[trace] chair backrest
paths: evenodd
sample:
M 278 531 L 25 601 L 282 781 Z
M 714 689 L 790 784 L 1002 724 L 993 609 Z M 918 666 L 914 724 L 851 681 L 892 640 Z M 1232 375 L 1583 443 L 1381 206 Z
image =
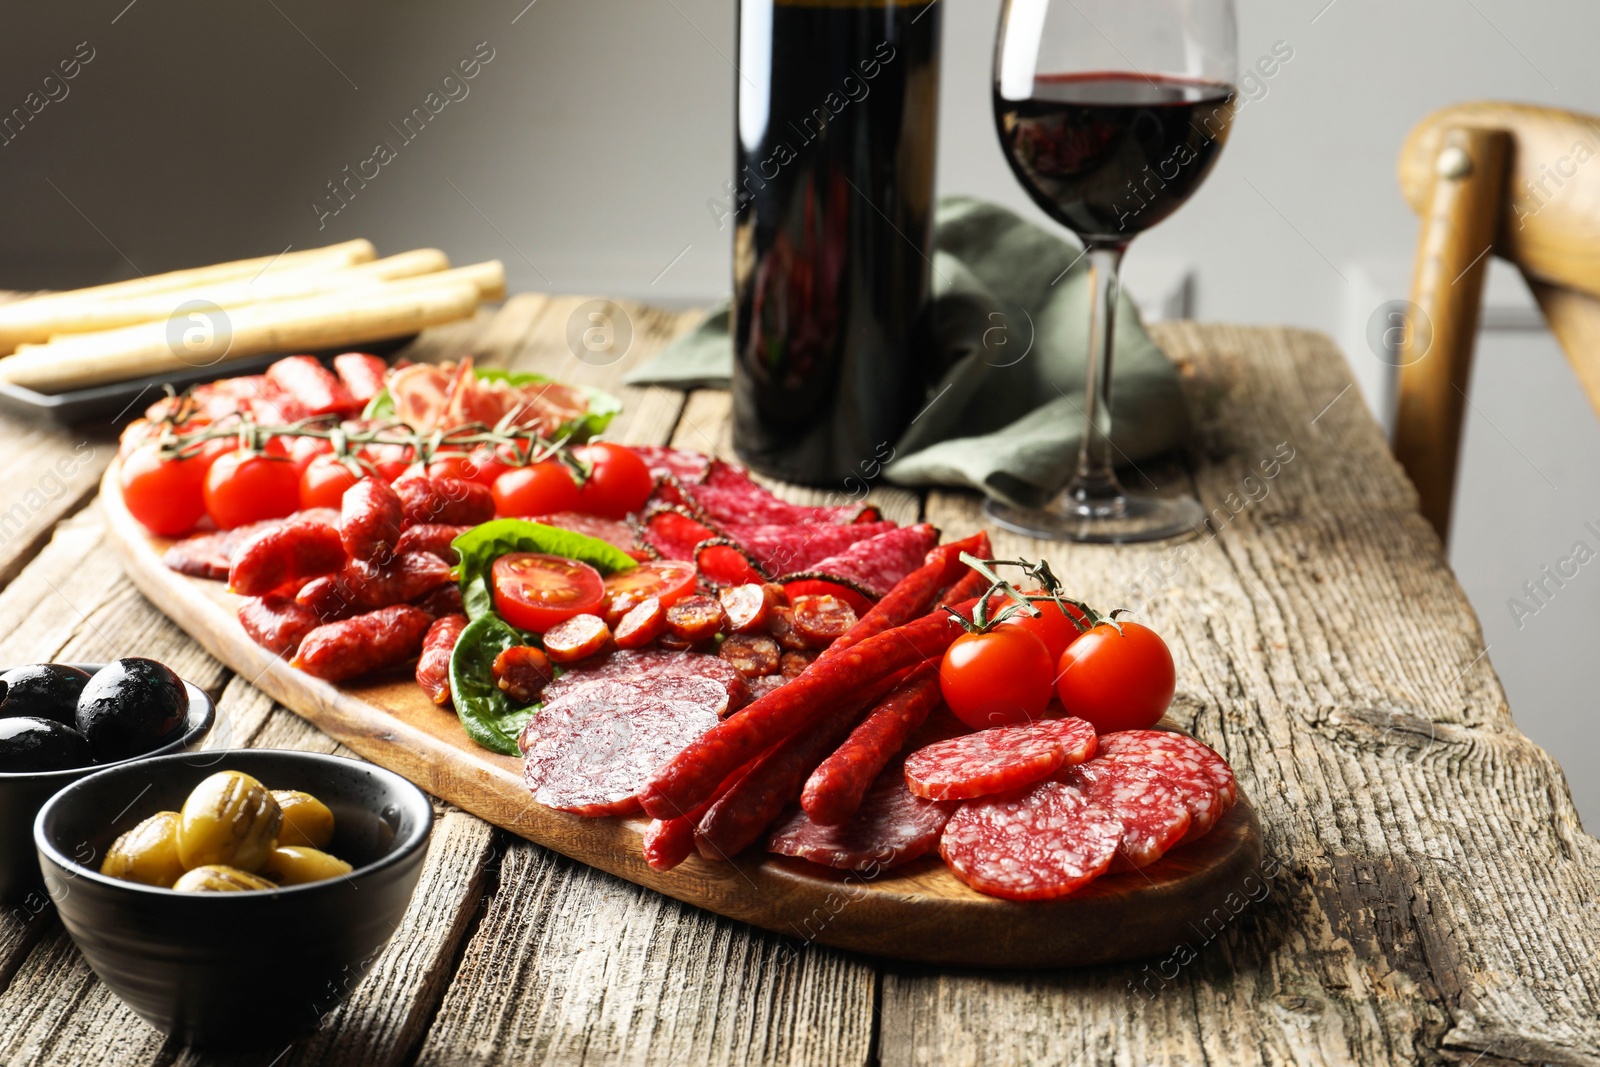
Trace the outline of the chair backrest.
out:
M 1401 191 L 1422 218 L 1412 288 L 1413 311 L 1401 345 L 1400 387 L 1393 449 L 1418 489 L 1422 512 L 1447 541 L 1468 382 L 1488 256 L 1496 254 L 1519 267 L 1596 411 L 1600 412 L 1600 140 L 1600 117 L 1527 105 L 1479 101 L 1436 110 L 1411 130 L 1399 158 Z

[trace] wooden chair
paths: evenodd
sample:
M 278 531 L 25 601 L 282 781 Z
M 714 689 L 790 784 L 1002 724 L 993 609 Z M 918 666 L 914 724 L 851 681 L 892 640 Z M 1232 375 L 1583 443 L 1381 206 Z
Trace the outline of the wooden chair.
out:
M 1593 405 L 1600 413 L 1600 117 L 1553 109 L 1505 103 L 1483 102 L 1446 107 L 1429 115 L 1410 132 L 1399 159 L 1402 193 L 1422 220 L 1410 299 L 1417 307 L 1401 342 L 1399 402 L 1393 448 L 1418 490 L 1423 514 L 1447 543 L 1464 412 L 1485 275 L 1490 251 L 1518 266 Z

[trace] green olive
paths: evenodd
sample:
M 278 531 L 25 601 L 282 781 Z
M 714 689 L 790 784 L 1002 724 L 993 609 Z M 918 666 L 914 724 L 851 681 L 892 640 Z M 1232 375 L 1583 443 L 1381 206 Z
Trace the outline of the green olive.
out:
M 353 868 L 350 864 L 318 849 L 301 846 L 280 846 L 270 853 L 262 872 L 282 885 L 298 885 L 340 877 L 349 874 Z
M 179 812 L 163 811 L 143 820 L 136 827 L 120 836 L 110 848 L 100 869 L 101 873 L 113 877 L 159 887 L 171 887 L 186 872 L 178 853 L 177 840 L 180 817 Z
M 330 809 L 318 799 L 306 793 L 293 790 L 271 790 L 272 795 L 284 813 L 278 839 L 280 845 L 292 845 L 323 849 L 331 842 L 334 831 L 334 818 Z
M 254 874 L 225 865 L 213 864 L 194 868 L 178 879 L 172 888 L 182 892 L 222 892 L 268 890 L 276 888 L 274 883 Z
M 225 865 L 248 871 L 259 870 L 275 844 L 283 817 L 277 802 L 259 781 L 248 775 L 233 771 L 223 771 L 209 777 L 197 785 L 183 804 L 177 842 L 179 856 L 187 870 L 208 865 Z

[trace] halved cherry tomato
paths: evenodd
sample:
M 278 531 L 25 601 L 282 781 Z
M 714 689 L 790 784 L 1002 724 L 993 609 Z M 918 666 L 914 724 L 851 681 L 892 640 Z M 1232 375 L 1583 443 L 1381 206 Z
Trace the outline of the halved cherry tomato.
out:
M 620 519 L 643 508 L 655 486 L 646 463 L 633 450 L 619 444 L 601 442 L 572 449 L 573 456 L 591 465 L 591 474 L 580 489 L 577 510 L 613 519 Z
M 1034 601 L 1033 606 L 1041 614 L 1032 617 L 1020 614 L 1012 616 L 1000 625 L 1013 625 L 1031 632 L 1044 643 L 1051 656 L 1053 662 L 1059 659 L 1062 652 L 1079 637 L 1082 632 L 1074 622 L 1072 618 L 1082 619 L 1087 626 L 1086 617 L 1077 609 L 1068 604 L 1064 615 L 1062 608 L 1052 601 Z M 1030 590 L 1025 592 L 1042 595 L 1041 590 Z
M 1147 627 L 1133 621 L 1116 624 L 1103 623 L 1082 634 L 1064 651 L 1057 664 L 1056 688 L 1067 714 L 1087 719 L 1100 733 L 1150 728 L 1163 716 L 1175 693 L 1175 665 L 1164 639 Z
M 494 560 L 491 571 L 495 610 L 511 625 L 536 633 L 542 633 L 562 621 L 580 614 L 597 614 L 605 595 L 601 576 L 593 567 L 581 562 L 550 555 L 534 553 L 511 553 Z
M 608 613 L 619 615 L 649 598 L 657 598 L 664 609 L 695 592 L 697 576 L 695 565 L 687 561 L 665 560 L 644 561 L 630 570 L 613 573 L 605 578 L 604 583 Z
M 947 649 L 940 668 L 940 689 L 947 705 L 960 720 L 974 730 L 1039 721 L 1050 701 L 1054 677 L 1053 662 L 1043 642 L 1025 629 L 1002 625 L 986 632 L 963 634 Z
M 208 465 L 202 455 L 186 459 L 159 459 L 159 444 L 152 440 L 135 448 L 122 462 L 120 478 L 124 501 L 130 513 L 152 533 L 162 536 L 176 536 L 190 531 L 205 513 L 203 491 Z
M 579 490 L 570 472 L 558 460 L 550 459 L 525 467 L 509 470 L 497 478 L 492 488 L 497 515 L 504 517 L 524 517 L 578 510 Z
M 341 509 L 344 491 L 359 481 L 363 475 L 352 471 L 347 464 L 330 454 L 316 456 L 306 467 L 299 478 L 299 505 L 300 509 L 317 508 Z
M 271 455 L 270 446 L 267 454 L 256 454 L 236 449 L 220 456 L 207 472 L 204 485 L 205 510 L 220 529 L 229 529 L 247 523 L 290 515 L 298 508 L 300 474 L 292 460 L 282 455 Z

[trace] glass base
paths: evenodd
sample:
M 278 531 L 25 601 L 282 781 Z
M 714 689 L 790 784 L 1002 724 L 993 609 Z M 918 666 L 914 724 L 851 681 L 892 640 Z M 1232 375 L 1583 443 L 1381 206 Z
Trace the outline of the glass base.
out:
M 1203 533 L 1206 514 L 1198 501 L 1189 497 L 1157 497 L 1119 493 L 1102 499 L 1073 494 L 1069 489 L 1039 509 L 1020 508 L 990 500 L 985 505 L 985 515 L 1003 529 L 1041 539 L 1096 544 L 1132 544 L 1195 536 Z

